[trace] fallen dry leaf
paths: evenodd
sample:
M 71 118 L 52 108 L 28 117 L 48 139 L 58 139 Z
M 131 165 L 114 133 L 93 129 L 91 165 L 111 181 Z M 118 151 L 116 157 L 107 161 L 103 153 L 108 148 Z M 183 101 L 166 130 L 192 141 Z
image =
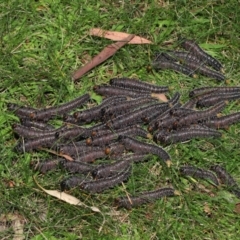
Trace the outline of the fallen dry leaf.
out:
M 36 180 L 34 176 L 33 178 L 38 187 L 46 193 L 63 201 L 73 205 L 83 206 L 91 209 L 92 211 L 101 213 L 101 212 L 97 207 L 89 206 L 88 206 L 82 202 L 77 198 L 71 195 L 64 192 L 61 192 L 57 190 L 49 190 L 45 189 L 41 186 L 39 184 Z
M 24 232 L 24 227 L 25 221 L 23 217 L 16 212 L 12 213 L 4 214 L 0 215 L 0 232 L 6 231 L 12 228 L 14 234 L 12 239 L 15 240 L 21 240 L 25 239 Z
M 74 81 L 78 79 L 86 73 L 96 66 L 100 64 L 109 58 L 117 52 L 117 51 L 131 40 L 133 39 L 135 35 L 131 34 L 133 35 L 129 35 L 125 38 L 118 42 L 111 44 L 106 47 L 96 56 L 89 62 L 85 65 L 77 70 L 73 75 L 72 78 Z
M 89 34 L 93 36 L 96 36 L 105 38 L 110 39 L 114 41 L 120 41 L 129 36 L 130 34 L 122 32 L 112 31 L 105 30 L 98 28 L 93 28 L 92 30 L 91 28 Z M 134 36 L 134 38 L 127 43 L 130 44 L 151 44 L 153 43 L 149 40 L 138 36 Z
M 74 160 L 71 156 L 64 154 L 62 154 L 50 149 L 44 148 L 40 147 L 42 148 L 38 148 L 40 149 L 53 154 L 64 158 L 69 161 L 74 161 Z
M 236 213 L 240 214 L 240 203 L 237 203 L 235 206 L 235 211 Z
M 159 101 L 164 102 L 168 102 L 168 100 L 165 95 L 165 94 L 152 93 L 151 95 L 153 98 L 157 98 Z

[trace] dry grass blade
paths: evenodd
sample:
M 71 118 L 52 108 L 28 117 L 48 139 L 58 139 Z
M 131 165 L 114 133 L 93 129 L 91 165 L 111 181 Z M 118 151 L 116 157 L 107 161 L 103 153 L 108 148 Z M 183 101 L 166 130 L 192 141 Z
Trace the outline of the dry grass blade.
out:
M 96 36 L 105 38 L 110 39 L 114 41 L 120 41 L 125 38 L 129 36 L 129 34 L 128 33 L 113 31 L 104 30 L 99 28 L 92 28 L 94 29 L 90 29 L 89 34 L 92 36 Z M 153 43 L 149 40 L 138 36 L 134 36 L 134 38 L 127 43 L 130 44 L 151 44 Z
M 131 34 L 132 35 L 128 35 L 125 39 L 124 37 L 122 40 L 115 43 L 111 44 L 106 47 L 96 56 L 89 62 L 84 66 L 80 68 L 73 74 L 72 78 L 74 81 L 78 79 L 86 73 L 96 66 L 100 64 L 109 58 L 113 55 L 122 47 L 134 38 L 135 35 Z

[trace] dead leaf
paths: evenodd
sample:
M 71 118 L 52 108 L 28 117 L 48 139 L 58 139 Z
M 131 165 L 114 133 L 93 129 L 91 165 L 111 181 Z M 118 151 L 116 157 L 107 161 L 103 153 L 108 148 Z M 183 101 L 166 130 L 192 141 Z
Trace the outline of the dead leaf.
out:
M 237 203 L 235 206 L 235 210 L 234 211 L 239 214 L 240 214 L 240 203 Z
M 91 28 L 89 34 L 92 36 L 96 36 L 105 38 L 110 39 L 114 41 L 120 41 L 125 38 L 127 38 L 130 34 L 122 32 L 112 31 L 105 30 L 98 28 L 93 28 L 92 30 Z M 153 43 L 149 40 L 138 36 L 134 36 L 134 38 L 127 43 L 130 44 L 151 44 Z
M 151 95 L 153 98 L 157 98 L 159 101 L 164 102 L 168 102 L 168 100 L 165 95 L 165 94 L 152 93 Z
M 16 212 L 12 213 L 4 214 L 0 215 L 0 232 L 8 230 L 11 227 L 14 233 L 12 240 L 21 240 L 25 239 L 24 232 L 24 227 L 25 221 L 23 217 Z
M 72 78 L 74 81 L 78 79 L 86 73 L 96 66 L 100 64 L 109 58 L 117 52 L 117 51 L 131 40 L 133 39 L 135 35 L 131 34 L 133 35 L 129 35 L 125 38 L 118 42 L 111 44 L 106 47 L 96 56 L 89 62 L 85 65 L 77 70 L 73 75 Z
M 69 161 L 74 161 L 74 160 L 71 156 L 64 154 L 62 154 L 50 149 L 40 147 L 39 149 L 40 149 L 53 154 L 64 158 Z

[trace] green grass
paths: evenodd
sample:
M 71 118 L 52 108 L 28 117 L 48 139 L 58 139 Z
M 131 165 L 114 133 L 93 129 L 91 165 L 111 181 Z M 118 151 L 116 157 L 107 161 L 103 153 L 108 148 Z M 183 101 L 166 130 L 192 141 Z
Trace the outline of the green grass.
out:
M 24 233 L 26 239 L 164 239 L 239 239 L 240 235 L 239 229 L 240 217 L 234 210 L 238 199 L 222 189 L 216 189 L 207 183 L 199 181 L 209 192 L 199 189 L 199 184 L 186 179 L 180 179 L 174 170 L 177 166 L 188 163 L 201 167 L 207 167 L 213 163 L 223 163 L 240 184 L 238 159 L 240 154 L 240 123 L 230 127 L 221 140 L 195 140 L 182 144 L 176 144 L 166 148 L 171 155 L 174 165 L 172 170 L 162 169 L 156 159 L 145 164 L 134 167 L 132 176 L 125 186 L 130 193 L 151 189 L 165 185 L 167 181 L 173 182 L 174 186 L 182 192 L 182 196 L 159 201 L 130 211 L 124 210 L 116 210 L 112 205 L 114 197 L 125 194 L 124 187 L 120 186 L 101 194 L 92 196 L 75 189 L 69 192 L 83 201 L 86 205 L 99 207 L 103 215 L 92 212 L 88 209 L 67 204 L 48 196 L 37 187 L 32 178 L 35 173 L 29 167 L 30 161 L 49 157 L 47 153 L 37 152 L 20 155 L 12 151 L 16 141 L 10 126 L 19 119 L 7 110 L 6 103 L 13 102 L 40 108 L 60 104 L 88 92 L 94 96 L 92 88 L 95 84 L 107 83 L 110 78 L 118 76 L 136 77 L 154 83 L 173 87 L 172 93 L 180 91 L 183 101 L 187 100 L 187 92 L 195 87 L 224 85 L 204 77 L 193 79 L 170 71 L 158 72 L 148 72 L 146 68 L 151 61 L 154 52 L 160 49 L 174 49 L 177 45 L 177 36 L 183 35 L 197 40 L 204 49 L 223 63 L 231 86 L 239 85 L 240 69 L 239 57 L 240 53 L 239 35 L 240 13 L 238 1 L 156 1 L 86 1 L 52 1 L 48 0 L 36 1 L 13 1 L 0 2 L 0 56 L 0 104 L 1 108 L 0 123 L 0 172 L 1 176 L 0 187 L 0 199 L 1 205 L 0 214 L 19 213 L 24 219 Z M 98 53 L 111 41 L 87 35 L 91 27 L 134 33 L 154 41 L 154 45 L 128 45 L 121 49 L 111 58 L 87 74 L 74 84 L 71 79 L 71 73 Z M 36 177 L 39 183 L 47 189 L 59 189 L 59 183 L 66 173 L 59 171 Z M 13 235 L 13 228 L 0 232 L 0 239 L 11 239 Z M 239 104 L 235 102 L 228 105 L 225 113 L 240 110 Z M 13 181 L 15 186 L 11 188 L 7 186 L 9 181 Z M 205 213 L 206 205 L 210 210 L 210 214 Z M 99 234 L 99 229 L 106 220 Z

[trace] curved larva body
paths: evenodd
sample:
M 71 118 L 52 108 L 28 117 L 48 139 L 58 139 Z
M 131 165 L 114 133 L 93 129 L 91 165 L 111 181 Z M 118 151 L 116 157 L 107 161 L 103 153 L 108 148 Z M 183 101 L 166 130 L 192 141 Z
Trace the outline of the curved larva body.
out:
M 131 167 L 127 167 L 125 170 L 113 176 L 108 178 L 100 179 L 93 181 L 85 181 L 80 184 L 80 188 L 81 188 L 91 193 L 98 193 L 102 192 L 119 184 L 122 182 L 127 180 L 130 175 L 131 171 Z
M 127 150 L 131 150 L 138 153 L 150 153 L 158 156 L 168 165 L 171 161 L 171 159 L 168 153 L 162 148 L 158 146 L 142 142 L 132 138 L 122 136 L 124 137 L 120 137 L 120 140 L 124 145 Z
M 203 168 L 199 168 L 192 166 L 182 166 L 181 168 L 180 166 L 180 171 L 181 175 L 187 176 L 191 176 L 195 178 L 199 178 L 201 179 L 208 180 L 208 179 L 212 181 L 216 186 L 219 185 L 218 179 L 217 178 L 214 173 L 208 170 L 202 169 Z
M 38 110 L 32 113 L 31 118 L 37 120 L 41 120 L 45 121 L 55 116 L 57 116 L 68 113 L 69 111 L 73 110 L 78 107 L 82 106 L 84 104 L 90 99 L 90 95 L 88 94 L 84 94 L 84 95 L 71 101 L 61 105 L 48 108 L 44 109 Z
M 196 56 L 203 61 L 204 61 L 209 65 L 213 67 L 214 69 L 218 71 L 222 69 L 223 68 L 221 63 L 217 60 L 208 54 L 202 49 L 199 46 L 195 41 L 186 39 L 183 39 L 181 44 L 184 49 L 191 52 Z
M 174 62 L 166 61 L 164 61 L 160 60 L 162 61 L 153 62 L 152 64 L 153 68 L 157 70 L 161 69 L 165 70 L 163 69 L 170 69 L 175 71 L 178 72 L 182 73 L 188 76 L 196 78 L 194 77 L 196 77 L 194 73 L 195 72 L 190 69 L 182 65 L 178 64 Z
M 124 88 L 131 89 L 136 89 L 145 91 L 149 91 L 155 93 L 161 93 L 168 92 L 168 87 L 164 86 L 158 86 L 147 83 L 137 79 L 123 78 L 114 78 L 110 80 L 110 85 Z
M 170 197 L 175 195 L 175 190 L 172 188 L 163 188 L 153 191 L 145 192 L 141 193 L 136 196 L 130 197 L 122 197 L 118 198 L 115 200 L 115 204 L 118 208 L 122 207 L 123 208 L 130 209 L 134 207 L 137 207 L 143 204 L 149 203 L 164 197 Z

